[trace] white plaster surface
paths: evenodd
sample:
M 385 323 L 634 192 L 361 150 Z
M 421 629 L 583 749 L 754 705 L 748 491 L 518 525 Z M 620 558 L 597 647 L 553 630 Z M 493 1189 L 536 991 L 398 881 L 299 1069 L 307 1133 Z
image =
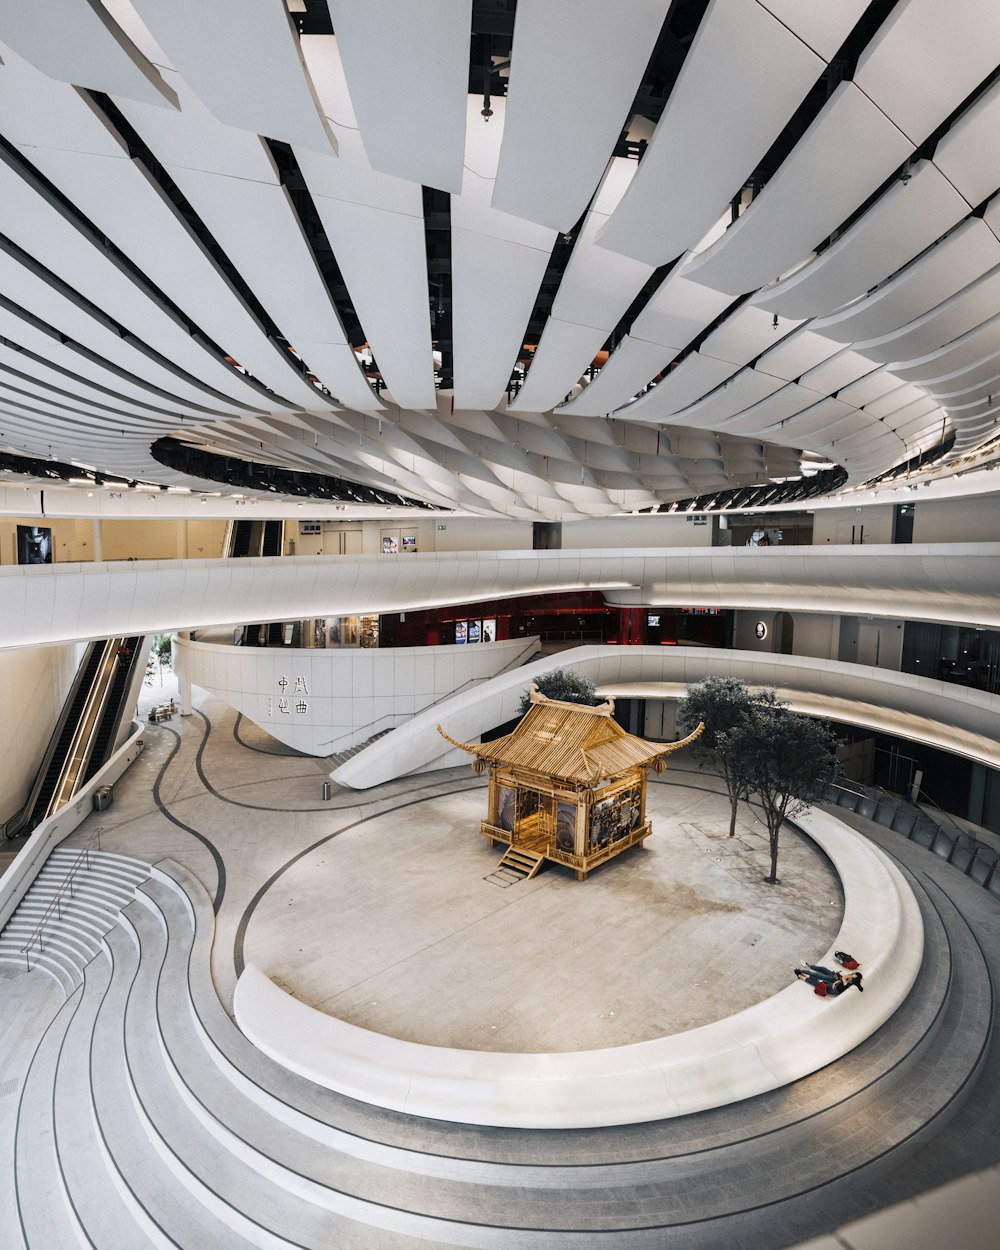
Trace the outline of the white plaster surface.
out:
M 450 767 L 468 758 L 433 732 L 436 723 L 441 723 L 451 737 L 466 742 L 478 740 L 482 732 L 515 717 L 523 690 L 537 675 L 554 667 L 570 667 L 591 679 L 604 692 L 648 698 L 675 699 L 683 697 L 689 684 L 710 676 L 735 676 L 753 686 L 775 689 L 795 710 L 916 738 L 996 767 L 1000 766 L 1000 698 L 952 684 L 883 669 L 809 657 L 691 647 L 591 646 L 560 652 L 461 693 L 413 719 L 340 765 L 331 775 L 338 784 L 364 789 L 423 767 Z
M 831 948 L 866 950 L 866 994 L 849 993 L 831 1001 L 818 998 L 797 981 L 770 998 L 731 1017 L 691 1031 L 629 1046 L 567 1054 L 509 1054 L 427 1046 L 376 1034 L 325 1015 L 289 996 L 250 963 L 237 984 L 234 1003 L 237 1022 L 253 1043 L 277 1061 L 324 1086 L 370 1103 L 430 1118 L 523 1128 L 567 1128 L 644 1122 L 704 1110 L 755 1096 L 813 1072 L 854 1048 L 883 1024 L 908 994 L 918 974 L 923 950 L 923 929 L 918 906 L 901 873 L 882 852 L 828 814 L 813 809 L 796 821 L 826 853 L 840 876 L 845 896 L 844 922 Z
M 412 648 L 320 648 L 312 649 L 236 647 L 176 638 L 173 645 L 177 676 L 213 693 L 283 743 L 308 754 L 323 756 L 338 753 L 399 724 L 453 692 L 479 684 L 516 665 L 537 649 L 538 638 L 524 638 L 487 644 Z
M 862 558 L 854 546 L 743 548 L 641 548 L 625 550 L 422 552 L 405 557 L 365 556 L 284 557 L 73 564 L 0 568 L 0 648 L 198 627 L 345 614 L 385 612 L 506 596 L 578 589 L 599 589 L 621 604 L 689 605 L 833 612 L 1000 627 L 1000 582 L 995 575 L 1000 544 L 984 543 L 866 546 Z

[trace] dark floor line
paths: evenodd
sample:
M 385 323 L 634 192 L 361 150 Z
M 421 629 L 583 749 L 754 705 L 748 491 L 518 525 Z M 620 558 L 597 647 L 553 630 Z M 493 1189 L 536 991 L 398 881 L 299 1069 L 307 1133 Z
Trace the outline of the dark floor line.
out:
M 233 726 L 232 735 L 237 744 L 246 749 L 256 753 L 278 758 L 305 758 L 310 759 L 317 758 L 294 748 L 288 747 L 281 751 L 271 750 L 253 746 L 244 740 L 239 733 L 239 726 L 244 718 L 243 713 L 237 710 L 236 717 Z
M 213 911 L 218 915 L 226 890 L 226 870 L 223 858 L 218 849 L 207 836 L 173 815 L 161 798 L 161 783 L 170 765 L 179 751 L 181 744 L 181 736 L 178 731 L 161 724 L 160 729 L 172 735 L 175 739 L 175 744 L 168 757 L 161 766 L 153 785 L 152 795 L 155 806 L 166 819 L 194 837 L 205 846 L 211 855 L 215 864 L 217 873 L 217 886 L 213 900 Z
M 375 819 L 397 812 L 427 801 L 429 796 L 425 795 L 366 815 L 326 835 L 298 852 L 277 869 L 261 886 L 252 897 L 238 923 L 234 940 L 234 962 L 237 978 L 241 976 L 245 968 L 244 949 L 245 937 L 249 922 L 257 906 L 275 882 L 300 860 L 339 835 Z M 445 797 L 466 792 L 470 787 L 466 785 L 442 792 L 432 797 Z
M 219 800 L 233 805 L 256 811 L 279 812 L 284 814 L 349 811 L 372 805 L 372 799 L 362 799 L 355 803 L 333 804 L 325 800 L 320 806 L 299 808 L 279 807 L 247 803 L 230 797 L 220 791 L 208 780 L 203 767 L 203 754 L 213 727 L 207 716 L 196 708 L 192 714 L 198 716 L 206 723 L 207 731 L 196 757 L 196 769 L 206 791 Z M 441 782 L 433 782 L 410 789 L 427 790 L 434 789 Z M 249 784 L 259 784 L 274 780 L 290 780 L 295 778 L 284 777 L 282 778 L 263 778 Z M 277 758 L 295 758 L 275 752 L 258 752 Z M 469 787 L 476 787 L 477 781 L 470 778 Z M 478 785 L 485 789 L 485 781 L 479 781 Z M 301 756 L 301 758 L 315 759 L 320 757 Z M 237 743 L 244 745 L 238 737 Z M 249 750 L 258 750 L 250 746 Z

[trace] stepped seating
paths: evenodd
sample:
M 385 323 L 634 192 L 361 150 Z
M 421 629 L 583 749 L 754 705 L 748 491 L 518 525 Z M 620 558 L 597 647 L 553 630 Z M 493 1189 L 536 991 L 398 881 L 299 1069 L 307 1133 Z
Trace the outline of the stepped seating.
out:
M 100 951 L 102 935 L 115 925 L 122 909 L 134 898 L 136 888 L 150 875 L 149 864 L 131 857 L 92 850 L 85 852 L 63 847 L 55 848 L 0 935 L 0 961 L 40 968 L 55 978 L 68 996 L 83 984 L 84 969 Z M 49 910 L 58 895 L 58 906 Z M 22 948 L 30 942 L 27 956 Z
M 197 879 L 178 865 L 162 860 L 103 939 L 102 954 L 79 968 L 81 979 L 42 1038 L 21 1092 L 15 1154 L 20 1228 L 0 1244 L 33 1250 L 90 1245 L 100 1250 L 150 1246 L 239 1250 L 247 1246 L 414 1250 L 417 1246 L 576 1247 L 603 1233 L 615 1247 L 768 1245 L 776 1206 L 807 1212 L 815 1206 L 814 1186 L 826 1185 L 824 1205 L 888 1150 L 921 1141 L 920 1128 L 946 1113 L 969 1090 L 986 1053 L 993 1015 L 989 976 L 977 940 L 948 896 L 937 885 L 915 886 L 925 924 L 925 954 L 918 987 L 889 1022 L 843 1061 L 752 1102 L 667 1121 L 583 1132 L 519 1132 L 424 1121 L 355 1103 L 283 1069 L 249 1044 L 225 1012 L 212 979 L 210 960 L 215 921 L 210 901 Z

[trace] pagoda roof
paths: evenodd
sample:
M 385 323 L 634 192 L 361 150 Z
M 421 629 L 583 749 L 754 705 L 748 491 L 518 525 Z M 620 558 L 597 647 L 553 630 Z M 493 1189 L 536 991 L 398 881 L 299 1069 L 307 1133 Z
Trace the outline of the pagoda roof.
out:
M 701 732 L 702 725 L 685 739 L 670 744 L 654 743 L 628 733 L 613 718 L 614 700 L 610 699 L 596 707 L 547 699 L 533 684 L 529 709 L 511 733 L 486 743 L 475 744 L 463 743 L 452 738 L 438 725 L 438 730 L 449 742 L 483 762 L 521 768 L 565 781 L 590 785 L 603 779 L 612 779 L 639 767 L 651 765 L 659 772 L 665 765 L 665 757 L 695 740 Z

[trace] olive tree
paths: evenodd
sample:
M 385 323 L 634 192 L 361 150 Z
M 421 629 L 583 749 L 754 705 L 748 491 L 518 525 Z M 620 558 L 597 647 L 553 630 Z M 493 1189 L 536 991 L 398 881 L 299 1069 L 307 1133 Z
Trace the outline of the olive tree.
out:
M 769 884 L 778 884 L 777 865 L 780 828 L 785 819 L 822 798 L 826 786 L 836 775 L 839 767 L 835 752 L 838 740 L 825 723 L 792 713 L 785 707 L 776 703 L 770 706 L 761 704 L 753 708 L 746 717 L 718 736 L 718 748 L 736 787 L 746 796 L 759 802 L 768 832 L 770 855 L 770 874 L 763 879 Z
M 556 668 L 535 678 L 534 684 L 543 695 L 550 699 L 593 706 L 600 702 L 594 683 L 586 677 L 574 671 Z M 522 694 L 519 711 L 523 715 L 530 706 L 530 690 Z
M 747 798 L 743 777 L 732 768 L 726 754 L 719 750 L 720 737 L 748 719 L 755 708 L 780 706 L 776 696 L 770 691 L 751 691 L 742 679 L 728 677 L 708 677 L 691 686 L 687 695 L 678 706 L 677 721 L 683 733 L 690 733 L 702 722 L 705 728 L 693 751 L 699 766 L 712 768 L 720 775 L 727 789 L 731 805 L 729 836 L 734 837 L 739 800 Z

